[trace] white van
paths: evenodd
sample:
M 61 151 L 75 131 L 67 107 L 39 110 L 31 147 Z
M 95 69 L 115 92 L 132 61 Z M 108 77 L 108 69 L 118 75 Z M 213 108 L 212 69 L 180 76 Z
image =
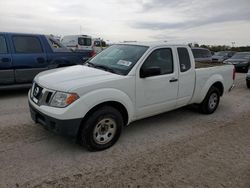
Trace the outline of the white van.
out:
M 93 50 L 92 47 L 92 40 L 91 36 L 85 35 L 66 35 L 68 36 L 64 36 L 61 40 L 61 43 L 66 47 L 75 51 L 88 50 Z

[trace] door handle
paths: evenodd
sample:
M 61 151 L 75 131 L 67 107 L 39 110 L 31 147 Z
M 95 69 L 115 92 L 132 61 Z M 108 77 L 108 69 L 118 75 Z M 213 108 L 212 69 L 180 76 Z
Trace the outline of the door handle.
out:
M 42 64 L 43 63 L 45 62 L 45 59 L 41 57 L 38 57 L 37 60 L 37 62 Z
M 168 81 L 172 83 L 173 82 L 177 82 L 179 80 L 177 78 L 173 78 Z
M 11 59 L 9 58 L 2 58 L 1 57 L 0 62 L 5 63 L 7 63 L 11 61 Z

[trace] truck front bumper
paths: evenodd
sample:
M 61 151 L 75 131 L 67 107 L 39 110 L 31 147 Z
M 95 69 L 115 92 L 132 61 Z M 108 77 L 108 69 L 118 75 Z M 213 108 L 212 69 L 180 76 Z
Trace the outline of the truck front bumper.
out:
M 61 135 L 67 136 L 70 137 L 76 137 L 81 124 L 82 119 L 81 118 L 79 119 L 61 120 L 51 117 L 41 112 L 34 107 L 32 105 L 30 101 L 29 104 L 31 117 L 35 123 L 37 123 L 41 125 L 48 130 L 52 131 Z

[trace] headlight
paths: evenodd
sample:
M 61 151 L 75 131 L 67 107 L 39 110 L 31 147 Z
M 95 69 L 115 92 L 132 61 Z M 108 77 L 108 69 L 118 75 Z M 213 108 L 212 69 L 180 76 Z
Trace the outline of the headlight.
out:
M 56 92 L 52 99 L 50 103 L 50 106 L 62 108 L 67 106 L 71 104 L 79 98 L 79 96 L 75 93 L 68 93 L 60 92 Z

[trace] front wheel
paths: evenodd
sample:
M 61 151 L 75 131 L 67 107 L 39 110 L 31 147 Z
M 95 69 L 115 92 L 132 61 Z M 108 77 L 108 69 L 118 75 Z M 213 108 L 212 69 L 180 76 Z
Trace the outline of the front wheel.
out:
M 80 144 L 86 146 L 88 150 L 93 151 L 97 151 L 106 149 L 114 145 L 119 138 L 122 130 L 123 124 L 123 120 L 122 116 L 120 112 L 114 108 L 109 106 L 105 106 L 95 111 L 88 117 L 86 121 L 84 121 L 82 127 L 80 131 Z
M 209 90 L 204 100 L 203 101 L 200 105 L 200 111 L 205 114 L 212 114 L 217 108 L 219 104 L 220 100 L 220 93 L 218 89 L 216 87 L 212 86 Z

